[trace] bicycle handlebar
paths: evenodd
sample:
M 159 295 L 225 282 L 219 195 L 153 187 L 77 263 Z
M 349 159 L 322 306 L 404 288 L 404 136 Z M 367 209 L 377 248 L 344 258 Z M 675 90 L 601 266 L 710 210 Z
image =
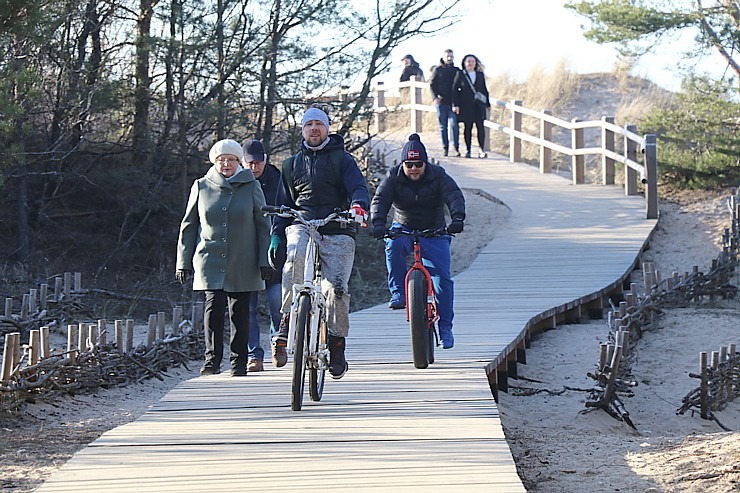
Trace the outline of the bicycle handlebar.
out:
M 403 236 L 409 236 L 414 238 L 425 237 L 438 237 L 452 234 L 448 233 L 446 228 L 439 228 L 437 229 L 415 230 L 407 231 L 396 229 L 390 229 L 386 231 L 384 238 L 394 239 Z
M 352 224 L 356 222 L 352 217 L 351 211 L 347 210 L 336 209 L 325 218 L 310 219 L 306 219 L 301 216 L 300 211 L 295 210 L 287 206 L 278 206 L 266 205 L 261 207 L 262 212 L 266 215 L 275 215 L 287 218 L 292 218 L 307 226 L 321 227 L 331 222 L 337 222 L 343 224 Z

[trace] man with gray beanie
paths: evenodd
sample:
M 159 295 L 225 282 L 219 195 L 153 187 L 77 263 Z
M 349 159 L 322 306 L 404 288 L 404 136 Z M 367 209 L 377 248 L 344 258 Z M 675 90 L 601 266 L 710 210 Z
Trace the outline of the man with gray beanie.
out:
M 352 209 L 356 215 L 366 217 L 370 201 L 369 192 L 365 179 L 354 158 L 345 150 L 343 136 L 329 133 L 330 125 L 328 115 L 319 108 L 309 108 L 304 114 L 302 120 L 302 141 L 299 152 L 282 162 L 281 180 L 275 205 L 284 205 L 300 211 L 306 219 L 325 218 L 337 208 L 344 210 Z M 320 249 L 322 274 L 329 285 L 323 290 L 327 298 L 330 361 L 329 371 L 332 378 L 338 379 L 343 377 L 348 368 L 345 356 L 346 338 L 349 331 L 349 299 L 348 284 L 354 261 L 356 229 L 333 222 L 319 229 L 322 235 Z M 278 247 L 284 242 L 287 246 L 287 259 L 283 268 L 283 291 L 282 318 L 279 330 L 273 340 L 272 357 L 274 366 L 283 367 L 287 361 L 288 317 L 292 300 L 292 286 L 303 281 L 304 261 L 308 238 L 307 227 L 276 215 L 273 221 L 270 247 L 268 253 L 271 260 L 277 260 Z

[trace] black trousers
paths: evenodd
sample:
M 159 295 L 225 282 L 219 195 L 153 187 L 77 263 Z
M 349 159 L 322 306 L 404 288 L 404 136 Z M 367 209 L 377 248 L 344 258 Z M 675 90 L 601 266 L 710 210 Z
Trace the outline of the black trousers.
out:
M 484 119 L 479 119 L 481 120 L 464 121 L 464 130 L 463 134 L 466 147 L 467 151 L 470 152 L 472 143 L 472 134 L 473 126 L 476 126 L 477 140 L 480 148 L 483 149 L 485 141 L 485 134 Z
M 221 290 L 205 291 L 204 320 L 205 350 L 205 363 L 219 369 L 223 356 L 225 313 L 228 304 L 228 309 L 230 325 L 230 359 L 231 369 L 246 366 L 248 352 L 247 348 L 249 325 L 250 305 L 253 292 L 242 292 L 232 293 Z

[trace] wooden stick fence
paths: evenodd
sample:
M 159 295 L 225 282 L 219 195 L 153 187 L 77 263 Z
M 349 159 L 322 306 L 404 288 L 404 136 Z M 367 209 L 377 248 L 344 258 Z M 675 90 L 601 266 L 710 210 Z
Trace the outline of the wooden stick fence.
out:
M 203 302 L 193 303 L 190 321 L 184 319 L 182 307 L 174 306 L 172 313 L 172 323 L 168 334 L 165 311 L 149 316 L 150 324 L 146 342 L 136 345 L 134 339 L 134 319 L 115 320 L 111 327 L 105 319 L 67 325 L 67 344 L 65 349 L 54 349 L 50 347 L 49 335 L 51 326 L 60 326 L 61 320 L 52 320 L 46 325 L 28 330 L 28 343 L 23 346 L 20 331 L 6 332 L 0 377 L 0 413 L 19 409 L 21 403 L 27 399 L 87 388 L 117 385 L 152 377 L 162 378 L 160 372 L 170 366 L 184 364 L 188 360 L 200 357 L 202 331 L 193 329 L 203 326 Z M 49 319 L 39 311 L 44 307 L 65 300 L 69 301 L 81 291 L 81 275 L 66 273 L 57 280 L 52 298 L 47 300 L 49 286 L 40 288 L 41 297 L 34 296 L 35 290 L 24 296 L 27 312 L 22 308 L 17 316 L 12 313 L 13 300 L 6 297 L 5 316 L 1 321 L 14 327 L 26 328 L 36 320 Z
M 631 387 L 635 386 L 631 374 L 631 362 L 635 347 L 643 333 L 656 325 L 664 307 L 686 306 L 708 300 L 733 298 L 737 295 L 738 287 L 731 284 L 738 260 L 740 233 L 740 199 L 737 189 L 733 188 L 727 201 L 731 216 L 731 227 L 725 229 L 722 238 L 722 252 L 713 262 L 709 273 L 703 274 L 695 265 L 691 273 L 685 272 L 682 277 L 676 272 L 664 279 L 651 262 L 644 263 L 642 268 L 645 294 L 642 298 L 637 294 L 635 282 L 631 284 L 630 290 L 618 307 L 613 305 L 608 315 L 609 335 L 606 343 L 601 344 L 597 371 L 586 374 L 597 382 L 586 403 L 586 412 L 595 409 L 602 409 L 612 416 L 634 427 L 621 397 L 633 396 Z M 707 367 L 707 355 L 700 356 L 700 374 L 690 376 L 701 379 L 700 387 L 690 392 L 684 399 L 684 404 L 677 412 L 682 413 L 693 407 L 700 409 L 702 418 L 715 419 L 711 412 L 722 408 L 740 392 L 740 360 L 733 344 L 713 354 L 711 366 Z

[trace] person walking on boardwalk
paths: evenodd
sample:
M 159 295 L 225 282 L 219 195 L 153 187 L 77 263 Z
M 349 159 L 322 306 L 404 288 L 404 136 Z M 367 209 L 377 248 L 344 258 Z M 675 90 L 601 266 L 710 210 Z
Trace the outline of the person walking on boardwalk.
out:
M 466 158 L 471 158 L 472 128 L 475 124 L 479 147 L 478 158 L 488 157 L 485 151 L 485 132 L 484 121 L 487 115 L 487 111 L 490 107 L 489 96 L 485 81 L 484 67 L 475 55 L 469 54 L 464 57 L 462 65 L 463 69 L 456 74 L 453 86 L 452 98 L 453 102 L 453 110 L 464 124 L 464 138 L 466 146 Z
M 274 205 L 280 180 L 280 170 L 272 164 L 268 164 L 268 158 L 261 140 L 249 140 L 242 145 L 244 154 L 242 161 L 245 168 L 250 169 L 261 186 L 267 205 Z M 281 318 L 282 280 L 281 272 L 285 257 L 285 245 L 281 244 L 278 253 L 278 261 L 271 277 L 265 281 L 265 294 L 271 325 L 271 334 L 277 332 Z M 260 332 L 258 316 L 259 295 L 255 292 L 250 305 L 250 311 L 248 345 L 248 372 L 258 372 L 264 370 L 264 350 L 260 344 Z
M 339 134 L 329 134 L 330 125 L 328 115 L 318 108 L 309 108 L 304 114 L 302 120 L 302 141 L 299 152 L 282 162 L 281 180 L 275 205 L 285 205 L 302 212 L 306 219 L 324 218 L 337 209 L 352 209 L 356 215 L 366 218 L 370 200 L 368 188 L 363 175 L 353 157 L 344 149 L 344 140 Z M 329 346 L 330 358 L 329 371 L 332 378 L 340 379 L 349 368 L 345 356 L 346 338 L 349 331 L 349 301 L 348 282 L 354 262 L 356 225 L 346 227 L 332 222 L 318 230 L 322 235 L 320 243 L 321 268 L 324 276 L 329 318 Z M 292 285 L 303 281 L 304 261 L 308 238 L 308 229 L 300 224 L 291 224 L 291 220 L 277 216 L 273 221 L 269 254 L 271 259 L 275 259 L 279 245 L 285 241 L 287 248 L 287 257 L 283 271 L 283 315 L 278 332 L 273 340 L 272 355 L 274 366 L 283 367 L 287 361 L 288 318 L 292 301 Z
M 401 60 L 404 65 L 402 73 L 399 80 L 401 82 L 405 82 L 410 80 L 411 76 L 415 76 L 417 81 L 424 81 L 424 73 L 419 64 L 411 54 L 407 54 Z
M 449 131 L 452 135 L 452 141 L 455 150 L 456 156 L 460 157 L 459 146 L 459 130 L 457 114 L 453 112 L 452 108 L 453 104 L 453 93 L 452 89 L 455 77 L 459 70 L 454 64 L 454 55 L 452 49 L 445 50 L 438 66 L 433 69 L 432 75 L 430 81 L 430 87 L 434 103 L 436 107 L 438 120 L 444 152 L 444 156 L 448 156 L 450 143 L 448 132 L 448 123 L 449 125 Z
M 193 290 L 205 292 L 204 330 L 205 336 L 205 361 L 201 371 L 202 375 L 219 374 L 223 351 L 224 314 L 228 304 L 230 324 L 230 363 L 232 376 L 243 376 L 247 374 L 247 347 L 250 304 L 253 293 L 264 288 L 264 279 L 269 279 L 272 274 L 267 257 L 270 223 L 260 209 L 265 203 L 262 189 L 250 170 L 243 169 L 240 164 L 243 154 L 241 145 L 230 139 L 217 141 L 210 150 L 209 159 L 213 165 L 204 176 L 193 183 L 179 233 L 175 277 L 183 285 L 194 272 Z
M 371 203 L 372 234 L 378 240 L 386 235 L 387 215 L 392 205 L 396 209 L 391 227 L 407 231 L 445 228 L 445 205 L 450 213 L 451 221 L 446 232 L 453 234 L 462 232 L 465 218 L 465 200 L 461 190 L 453 178 L 449 176 L 441 166 L 431 164 L 428 160 L 426 149 L 417 134 L 411 134 L 401 153 L 401 164 L 391 168 L 378 187 Z M 446 235 L 439 237 L 424 237 L 420 239 L 424 266 L 429 270 L 434 286 L 439 315 L 439 333 L 443 348 L 448 349 L 454 347 L 453 324 L 454 312 L 453 308 L 454 286 L 450 271 L 450 252 L 451 236 Z M 406 294 L 405 290 L 406 260 L 413 248 L 413 239 L 407 235 L 385 240 L 385 250 L 388 273 L 388 285 L 391 295 L 389 309 L 405 309 Z

